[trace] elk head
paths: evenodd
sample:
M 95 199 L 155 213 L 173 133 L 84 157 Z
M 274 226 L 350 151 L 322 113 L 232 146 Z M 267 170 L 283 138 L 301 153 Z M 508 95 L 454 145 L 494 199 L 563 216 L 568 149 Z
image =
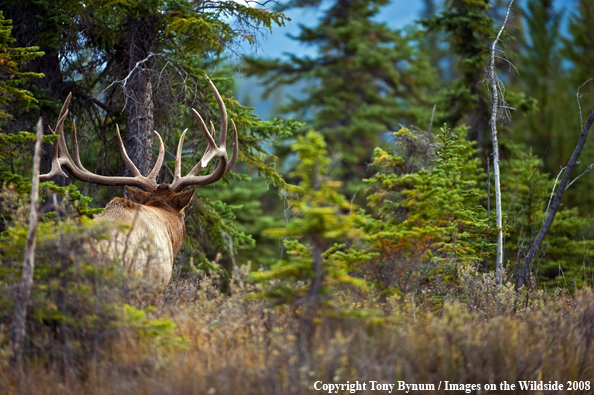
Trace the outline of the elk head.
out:
M 69 153 L 65 140 L 63 127 L 68 111 L 71 94 L 67 98 L 60 113 L 55 132 L 59 137 L 53 148 L 52 167 L 49 173 L 40 176 L 40 180 L 48 180 L 57 175 L 68 177 L 64 170 L 79 180 L 100 185 L 115 186 L 125 186 L 131 199 L 115 198 L 106 206 L 104 213 L 95 220 L 106 219 L 125 223 L 132 226 L 125 238 L 117 236 L 118 231 L 114 230 L 114 242 L 107 248 L 109 256 L 127 261 L 127 270 L 154 282 L 163 289 L 169 281 L 174 259 L 180 248 L 185 231 L 184 218 L 184 208 L 190 203 L 195 190 L 182 191 L 187 187 L 195 185 L 206 185 L 218 181 L 234 166 L 238 155 L 238 138 L 235 123 L 231 120 L 233 132 L 233 154 L 229 161 L 225 147 L 228 121 L 226 109 L 221 97 L 211 80 L 206 77 L 219 106 L 220 120 L 219 145 L 215 143 L 215 128 L 211 121 L 211 134 L 199 113 L 195 109 L 191 109 L 199 122 L 207 140 L 208 146 L 203 156 L 187 175 L 181 177 L 181 159 L 182 147 L 187 128 L 182 134 L 177 148 L 173 182 L 169 184 L 157 184 L 156 180 L 164 159 L 164 145 L 161 136 L 155 131 L 159 141 L 159 154 L 155 165 L 146 177 L 142 175 L 126 153 L 118 127 L 116 126 L 121 156 L 133 176 L 129 177 L 97 175 L 85 169 L 80 160 L 76 134 L 76 126 L 73 120 L 72 144 L 73 156 Z M 218 165 L 210 175 L 197 175 L 215 158 L 219 159 Z

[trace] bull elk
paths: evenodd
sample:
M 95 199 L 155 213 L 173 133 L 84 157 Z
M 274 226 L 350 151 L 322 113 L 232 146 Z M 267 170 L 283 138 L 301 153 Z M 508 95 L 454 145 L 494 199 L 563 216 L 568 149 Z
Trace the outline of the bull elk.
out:
M 80 160 L 76 132 L 76 126 L 73 120 L 72 143 L 73 156 L 70 156 L 65 140 L 63 127 L 68 111 L 71 94 L 67 98 L 60 113 L 55 132 L 50 128 L 51 133 L 60 135 L 53 148 L 52 166 L 50 172 L 40 176 L 40 180 L 48 180 L 57 175 L 68 177 L 63 169 L 67 170 L 69 174 L 81 181 L 110 186 L 125 186 L 131 199 L 116 197 L 108 203 L 103 213 L 96 217 L 95 221 L 107 221 L 129 225 L 129 230 L 112 230 L 112 239 L 102 245 L 108 257 L 123 262 L 128 273 L 145 278 L 149 284 L 163 290 L 170 280 L 174 260 L 180 249 L 185 231 L 184 210 L 189 204 L 194 194 L 194 189 L 183 191 L 187 186 L 212 184 L 222 178 L 235 164 L 238 154 L 238 139 L 235 124 L 231 119 L 234 141 L 232 157 L 229 161 L 225 147 L 228 122 L 226 108 L 220 95 L 211 80 L 206 77 L 215 97 L 219 107 L 220 119 L 219 146 L 215 143 L 216 134 L 212 121 L 211 124 L 212 135 L 199 113 L 192 109 L 207 139 L 208 146 L 200 161 L 195 165 L 187 175 L 181 177 L 181 160 L 182 146 L 187 129 L 182 133 L 177 149 L 173 182 L 169 184 L 157 184 L 156 180 L 164 159 L 164 145 L 161 136 L 155 131 L 159 141 L 159 153 L 156 163 L 147 177 L 143 176 L 127 155 L 118 127 L 116 126 L 121 156 L 133 176 L 129 177 L 97 175 L 85 169 Z M 206 167 L 215 157 L 220 160 L 214 171 L 209 175 L 199 176 L 200 170 Z

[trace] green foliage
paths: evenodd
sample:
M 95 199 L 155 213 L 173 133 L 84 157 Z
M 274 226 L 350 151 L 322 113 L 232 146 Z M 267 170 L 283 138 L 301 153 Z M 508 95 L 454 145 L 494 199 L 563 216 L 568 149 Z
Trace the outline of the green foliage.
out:
M 542 155 L 545 172 L 553 173 L 566 164 L 575 146 L 575 141 L 568 139 L 566 133 L 562 133 L 570 124 L 574 124 L 574 116 L 567 120 L 565 113 L 575 106 L 574 89 L 569 90 L 565 89 L 566 84 L 562 62 L 560 47 L 560 26 L 564 13 L 555 9 L 551 1 L 531 0 L 526 2 L 523 14 L 526 19 L 526 30 L 529 35 L 515 64 L 521 71 L 521 75 L 512 76 L 513 87 L 526 92 L 536 100 L 536 111 L 515 115 L 511 128 L 523 131 L 513 140 L 530 146 L 536 155 Z M 556 149 L 547 149 L 554 146 Z
M 14 112 L 28 112 L 30 104 L 37 102 L 28 90 L 21 88 L 24 84 L 33 79 L 43 77 L 43 74 L 28 72 L 19 72 L 21 65 L 44 54 L 40 52 L 38 47 L 10 47 L 16 41 L 11 35 L 12 30 L 11 21 L 4 18 L 4 14 L 0 10 L 0 68 L 2 75 L 2 81 L 0 81 L 0 128 L 4 128 L 12 117 Z M 0 152 L 0 157 L 4 156 L 3 148 Z M 0 144 L 3 142 L 4 138 L 1 138 Z
M 589 23 L 594 15 L 594 6 L 590 1 L 584 0 L 577 0 L 576 9 L 569 18 L 568 29 L 570 37 L 563 39 L 563 52 L 566 57 L 571 63 L 571 67 L 568 74 L 571 82 L 573 90 L 587 81 L 588 79 L 593 78 L 591 68 L 588 67 L 589 62 L 594 61 L 594 55 L 591 50 L 594 40 L 589 30 Z M 585 99 L 590 103 L 594 101 Z
M 232 210 L 232 214 L 228 219 L 228 223 L 232 225 L 231 232 L 221 229 L 232 238 L 234 254 L 238 264 L 250 264 L 251 269 L 268 268 L 278 260 L 281 246 L 277 238 L 265 234 L 264 230 L 270 228 L 281 227 L 284 222 L 280 212 L 275 212 L 272 208 L 277 207 L 279 198 L 277 190 L 267 187 L 265 177 L 254 177 L 247 181 L 230 183 L 221 188 L 207 190 L 201 193 L 207 198 L 199 202 L 201 206 L 215 198 L 225 203 L 222 207 Z M 231 267 L 229 245 L 229 240 L 222 239 L 220 230 L 217 235 L 213 232 L 212 244 L 206 249 L 211 257 L 218 251 L 223 253 L 222 262 L 227 268 Z M 217 207 L 217 212 L 213 212 L 212 215 L 221 215 Z M 194 240 L 187 243 L 194 244 Z
M 90 362 L 104 352 L 106 344 L 128 332 L 143 345 L 151 349 L 158 348 L 159 353 L 184 346 L 185 342 L 175 331 L 175 323 L 164 317 L 153 317 L 154 308 L 141 309 L 125 304 L 139 301 L 148 302 L 154 296 L 141 280 L 127 277 L 120 263 L 109 260 L 103 254 L 103 249 L 111 238 L 111 231 L 108 224 L 95 222 L 85 217 L 69 218 L 73 213 L 63 208 L 69 215 L 58 218 L 47 217 L 39 223 L 35 254 L 35 268 L 32 290 L 27 315 L 27 333 L 25 353 L 26 360 L 46 365 L 52 364 L 77 374 L 84 372 Z M 24 224 L 27 218 L 18 218 L 18 212 L 13 212 L 11 227 L 0 235 L 0 355 L 6 354 L 10 347 L 7 334 L 18 294 L 15 290 L 15 284 L 19 284 L 21 277 L 23 254 L 29 228 Z M 14 205 L 23 205 L 22 198 L 15 193 L 11 195 L 6 189 L 2 194 L 3 207 L 11 198 Z
M 70 367 L 77 369 L 86 364 L 89 358 L 98 352 L 99 339 L 114 336 L 119 314 L 117 302 L 121 294 L 113 291 L 123 284 L 123 273 L 111 262 L 103 262 L 84 245 L 108 238 L 108 233 L 104 226 L 87 220 L 78 225 L 74 220 L 40 222 L 38 230 L 33 287 L 27 317 L 26 358 L 38 358 L 44 363 L 66 359 Z M 0 273 L 0 321 L 8 327 L 16 301 L 13 285 L 20 281 L 24 247 L 28 231 L 27 227 L 17 223 L 0 237 L 1 256 Z M 6 343 L 0 346 L 7 347 Z
M 486 95 L 484 91 L 478 89 L 477 85 L 483 78 L 487 54 L 484 50 L 488 47 L 488 43 L 495 35 L 494 20 L 486 14 L 491 8 L 488 1 L 482 0 L 467 0 L 459 1 L 451 0 L 446 2 L 445 9 L 441 14 L 422 21 L 423 25 L 430 31 L 435 32 L 444 31 L 452 53 L 456 55 L 455 60 L 457 74 L 459 78 L 454 81 L 449 88 L 442 90 L 443 101 L 448 103 L 450 107 L 448 117 L 451 123 L 457 123 L 466 116 L 469 109 L 475 109 L 480 102 L 484 103 Z
M 254 246 L 254 241 L 251 236 L 238 229 L 235 219 L 235 211 L 242 209 L 243 205 L 229 205 L 220 200 L 213 200 L 207 197 L 197 199 L 193 204 L 192 209 L 187 211 L 186 235 L 182 253 L 187 252 L 197 268 L 206 272 L 223 270 L 217 264 L 212 262 L 208 257 L 216 257 L 220 251 L 228 250 L 224 234 L 229 235 L 232 239 L 235 252 Z M 179 259 L 185 264 L 184 269 L 188 269 L 189 260 Z
M 228 75 L 230 70 L 225 70 L 225 75 L 220 78 L 213 78 L 213 82 L 217 85 L 220 92 L 228 94 L 229 99 L 225 100 L 227 111 L 238 127 L 241 154 L 240 158 L 251 171 L 256 170 L 259 176 L 263 177 L 266 183 L 280 189 L 284 188 L 286 182 L 276 170 L 275 163 L 277 158 L 273 155 L 263 146 L 266 142 L 277 146 L 276 138 L 285 138 L 289 137 L 303 126 L 302 121 L 274 119 L 270 121 L 264 121 L 253 113 L 254 108 L 244 106 L 231 97 L 232 80 Z M 212 113 L 218 113 L 215 101 L 211 94 L 210 98 Z
M 183 349 L 188 340 L 181 336 L 177 336 L 176 331 L 176 325 L 170 318 L 160 317 L 151 317 L 157 308 L 151 307 L 144 309 L 139 309 L 128 304 L 123 304 L 122 309 L 122 324 L 138 339 L 140 343 L 160 353 L 174 349 Z
M 557 121 L 555 125 L 555 139 L 551 142 L 551 146 L 559 142 L 562 148 L 563 155 L 557 162 L 550 165 L 547 170 L 551 173 L 556 172 L 560 166 L 565 166 L 576 144 L 579 134 L 588 114 L 594 107 L 594 79 L 594 74 L 590 65 L 594 58 L 592 51 L 594 44 L 594 39 L 590 33 L 591 23 L 594 13 L 594 4 L 586 0 L 579 0 L 575 4 L 568 22 L 568 37 L 561 39 L 563 59 L 561 63 L 568 65 L 563 74 L 563 80 L 552 95 Z M 568 191 L 572 205 L 578 205 L 581 213 L 594 214 L 594 196 L 588 192 L 594 188 L 594 179 L 590 177 L 585 177 L 580 180 L 580 187 Z M 592 144 L 586 144 L 581 157 L 589 158 L 594 155 L 594 148 Z M 577 174 L 581 174 L 590 164 L 590 160 L 582 160 L 575 170 Z M 576 99 L 578 88 L 581 111 L 579 111 Z M 567 131 L 571 131 L 572 139 L 567 141 Z
M 356 248 L 354 244 L 363 235 L 358 228 L 362 218 L 360 214 L 353 210 L 352 204 L 337 191 L 341 184 L 327 178 L 329 160 L 324 139 L 320 133 L 310 131 L 304 136 L 300 136 L 291 146 L 298 156 L 298 163 L 292 175 L 300 179 L 299 185 L 288 185 L 289 203 L 294 216 L 283 228 L 272 228 L 266 232 L 269 236 L 283 238 L 288 257 L 272 266 L 270 270 L 253 273 L 252 280 L 271 283 L 262 296 L 269 298 L 280 304 L 297 305 L 303 303 L 307 295 L 316 299 L 322 294 L 321 304 L 327 308 L 333 306 L 333 291 L 342 284 L 349 284 L 358 287 L 365 287 L 364 281 L 351 275 L 354 268 L 354 263 L 361 259 L 369 259 L 371 255 Z M 317 252 L 322 260 L 321 272 L 314 267 Z M 312 294 L 316 280 L 321 282 L 320 294 Z
M 298 163 L 292 175 L 298 177 L 301 181 L 299 185 L 290 187 L 289 191 L 292 195 L 290 199 L 292 211 L 298 215 L 283 228 L 268 231 L 276 236 L 281 236 L 305 238 L 314 237 L 325 244 L 337 241 L 342 241 L 353 234 L 353 226 L 358 216 L 352 212 L 350 202 L 342 195 L 336 192 L 341 183 L 325 179 L 329 160 L 324 139 L 321 134 L 311 131 L 292 144 L 292 148 L 298 155 Z M 341 211 L 349 211 L 348 215 L 343 215 Z
M 445 30 L 448 34 L 448 41 L 453 52 L 459 55 L 458 67 L 466 83 L 471 82 L 476 78 L 477 69 L 483 68 L 485 63 L 485 55 L 483 50 L 488 39 L 494 35 L 495 31 L 492 19 L 485 13 L 492 8 L 486 0 L 465 0 L 459 1 L 451 0 L 446 2 L 446 8 L 440 15 L 421 22 L 431 30 Z
M 221 53 L 230 42 L 236 39 L 246 41 L 250 44 L 256 44 L 257 39 L 255 31 L 262 26 L 272 32 L 273 24 L 277 26 L 283 26 L 286 18 L 282 13 L 270 11 L 264 8 L 254 8 L 235 2 L 223 2 L 216 8 L 203 12 L 197 12 L 192 3 L 183 1 L 171 4 L 172 11 L 166 15 L 163 21 L 165 26 L 165 34 L 173 36 L 180 45 L 182 50 L 190 53 L 201 54 L 211 51 Z M 253 28 L 254 32 L 247 29 L 234 29 L 227 21 L 234 17 L 239 17 L 242 23 Z
M 20 168 L 23 163 L 30 159 L 29 156 L 31 155 L 36 138 L 35 134 L 28 132 L 22 131 L 16 134 L 10 134 L 0 133 L 0 162 L 4 165 L 1 167 L 9 167 L 13 170 L 16 166 Z M 44 142 L 51 142 L 56 141 L 58 136 L 54 135 L 50 135 L 48 136 L 44 136 Z
M 372 282 L 385 294 L 410 292 L 427 282 L 435 287 L 442 283 L 455 284 L 458 267 L 477 263 L 492 252 L 491 231 L 487 225 L 486 210 L 478 205 L 484 193 L 476 183 L 485 176 L 480 169 L 474 144 L 465 140 L 467 128 L 461 127 L 451 132 L 444 126 L 436 137 L 436 152 L 432 152 L 432 135 L 402 129 L 394 134 L 396 140 L 395 153 L 376 148 L 373 163 L 379 171 L 373 178 L 367 180 L 373 193 L 368 196 L 370 205 L 379 207 L 380 217 L 376 219 L 369 217 L 366 226 L 367 241 L 379 253 L 378 257 L 362 266 L 366 279 Z
M 13 218 L 14 214 L 19 211 L 18 205 L 22 204 L 28 200 L 31 188 L 31 181 L 18 175 L 5 172 L 0 175 L 0 183 L 3 187 L 4 192 L 6 196 L 0 195 L 0 212 L 3 217 L 2 230 L 15 221 L 22 220 L 22 216 Z M 77 187 L 73 184 L 62 187 L 54 184 L 52 181 L 40 183 L 40 202 L 43 203 L 48 201 L 53 203 L 54 197 L 59 198 L 61 202 L 63 197 L 69 202 L 76 211 L 77 215 L 84 216 L 92 216 L 102 212 L 103 208 L 94 208 L 89 205 L 93 202 L 93 198 L 83 195 Z M 42 216 L 42 220 L 49 220 L 57 213 L 54 211 L 49 211 Z M 55 211 L 60 207 L 54 207 Z

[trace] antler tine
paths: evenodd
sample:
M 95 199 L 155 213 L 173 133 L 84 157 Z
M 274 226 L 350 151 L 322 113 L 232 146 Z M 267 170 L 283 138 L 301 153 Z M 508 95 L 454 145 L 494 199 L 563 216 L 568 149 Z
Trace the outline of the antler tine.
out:
M 210 123 L 211 129 L 211 133 L 214 141 L 215 139 L 216 141 L 216 132 L 214 124 L 211 119 Z M 220 143 L 219 144 L 220 146 Z
M 138 177 L 142 177 L 142 176 L 138 169 L 131 160 L 127 154 L 127 153 L 122 140 L 119 128 L 119 125 L 116 124 L 116 128 L 119 144 L 120 151 L 122 158 L 127 166 L 134 176 Z
M 203 119 L 200 115 L 196 110 L 192 108 L 192 110 L 194 114 L 198 120 L 207 139 L 209 148 L 212 146 L 216 148 L 216 144 L 212 136 L 209 132 L 207 127 Z
M 159 154 L 156 162 L 153 168 L 149 174 L 147 178 L 148 178 L 155 181 L 162 166 L 164 158 L 164 144 L 162 139 L 160 135 L 157 131 L 153 131 L 157 136 L 159 140 Z
M 62 164 L 71 164 L 73 169 L 79 167 L 80 172 L 87 172 L 80 163 L 78 151 L 78 147 L 76 143 L 76 130 L 74 121 L 73 123 L 73 143 L 76 163 L 70 156 L 66 143 L 63 129 L 66 118 L 69 112 L 68 108 L 73 93 L 70 93 L 64 103 L 60 113 L 55 132 L 50 128 L 50 132 L 59 136 L 58 140 L 54 145 L 53 149 L 52 168 L 50 172 L 39 177 L 44 180 L 50 179 L 57 175 L 68 177 L 61 167 Z
M 65 140 L 63 127 L 67 116 L 69 111 L 67 107 L 64 111 L 64 106 L 59 116 L 58 122 L 56 126 L 56 132 L 59 136 L 57 143 L 59 147 L 59 156 L 65 155 L 69 159 L 71 160 L 68 150 L 67 145 Z M 71 95 L 70 93 L 66 101 L 68 103 L 69 103 Z
M 50 180 L 52 178 L 58 175 L 62 176 L 66 178 L 69 178 L 67 174 L 61 169 L 59 161 L 59 146 L 58 142 L 54 142 L 52 149 L 52 163 L 50 172 L 46 174 L 40 175 L 39 178 L 42 181 Z M 48 125 L 49 131 L 50 129 L 51 134 L 55 134 L 53 130 Z
M 52 178 L 58 175 L 68 178 L 68 176 L 61 168 L 60 155 L 63 150 L 67 153 L 67 147 L 64 140 L 63 126 L 69 111 L 68 107 L 73 93 L 69 93 L 60 112 L 55 132 L 50 128 L 50 132 L 59 136 L 52 149 L 52 167 L 49 173 L 40 176 L 40 180 L 44 181 Z
M 237 161 L 239 148 L 238 147 L 238 135 L 237 131 L 236 126 L 233 120 L 231 118 L 231 122 L 233 131 L 233 137 L 234 141 L 233 146 L 233 153 L 231 158 L 227 165 L 225 172 L 225 174 L 226 174 L 232 169 L 236 162 Z
M 208 141 L 208 146 L 202 158 L 192 169 L 188 174 L 188 176 L 196 176 L 199 171 L 207 166 L 210 161 L 214 158 L 218 149 L 214 140 L 212 136 L 209 132 L 204 121 L 198 112 L 194 108 L 192 110 L 199 122 Z
M 182 134 L 179 141 L 177 149 L 176 156 L 174 175 L 174 181 L 175 181 L 180 178 L 181 178 L 181 159 L 182 153 L 183 143 L 185 136 L 186 133 L 188 129 L 185 129 Z
M 86 170 L 83 166 L 81 160 L 80 161 L 79 150 L 77 140 L 77 136 L 76 129 L 75 120 L 73 120 L 72 141 L 73 158 L 75 165 L 81 169 L 86 171 Z
M 226 108 L 222 98 L 219 93 L 217 89 L 213 83 L 206 74 L 206 78 L 215 96 L 215 98 L 218 104 L 220 116 L 220 126 L 219 145 L 223 148 L 225 143 L 227 132 L 227 127 L 228 121 Z
M 67 97 L 65 101 L 58 117 L 58 125 L 60 124 L 60 120 L 65 120 L 69 110 L 69 104 L 71 100 L 72 96 L 72 93 L 70 92 Z M 56 131 L 58 131 L 58 127 L 57 126 Z

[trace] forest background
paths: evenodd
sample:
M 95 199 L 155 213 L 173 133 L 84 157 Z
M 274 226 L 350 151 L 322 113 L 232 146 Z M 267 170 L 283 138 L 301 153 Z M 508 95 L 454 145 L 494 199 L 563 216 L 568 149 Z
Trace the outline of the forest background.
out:
M 55 124 L 63 101 L 71 91 L 70 118 L 76 119 L 83 165 L 99 175 L 126 174 L 118 153 L 115 125 L 121 126 L 128 153 L 144 175 L 156 156 L 151 130 L 161 131 L 166 147 L 174 147 L 186 126 L 193 132 L 183 151 L 184 166 L 191 168 L 205 148 L 189 109 L 193 107 L 216 124 L 217 108 L 204 77 L 207 73 L 218 88 L 239 131 L 240 161 L 221 183 L 198 189 L 192 205 L 186 209 L 186 237 L 175 264 L 174 279 L 161 300 L 139 297 L 116 272 L 91 269 L 94 258 L 85 255 L 84 243 L 105 234 L 83 218 L 97 214 L 122 189 L 101 187 L 59 177 L 41 187 L 42 200 L 34 290 L 29 313 L 26 359 L 32 369 L 50 365 L 63 377 L 110 382 L 98 371 L 88 376 L 87 353 L 121 365 L 160 361 L 146 369 L 162 373 L 163 362 L 192 338 L 191 354 L 209 347 L 215 366 L 221 345 L 235 335 L 223 311 L 240 318 L 235 329 L 249 332 L 237 342 L 288 357 L 262 362 L 265 370 L 283 363 L 287 378 L 269 377 L 288 394 L 312 376 L 351 379 L 378 369 L 384 379 L 444 377 L 443 367 L 426 365 L 433 351 L 396 347 L 399 335 L 421 348 L 415 337 L 421 321 L 435 329 L 461 316 L 459 331 L 472 337 L 477 324 L 514 316 L 513 325 L 487 329 L 476 343 L 492 352 L 498 338 L 540 321 L 543 336 L 524 340 L 545 352 L 548 336 L 558 332 L 577 337 L 580 349 L 573 368 L 559 359 L 547 359 L 546 368 L 574 381 L 590 376 L 594 367 L 590 354 L 592 307 L 591 285 L 594 250 L 592 144 L 586 144 L 561 207 L 525 281 L 518 282 L 518 274 L 549 210 L 550 201 L 594 102 L 594 37 L 587 24 L 594 16 L 592 1 L 525 0 L 513 3 L 494 66 L 506 89 L 496 124 L 499 132 L 505 272 L 502 282 L 494 278 L 496 238 L 491 124 L 491 87 L 488 72 L 489 50 L 508 10 L 508 2 L 476 0 L 423 1 L 417 19 L 399 27 L 381 19 L 382 11 L 391 6 L 389 0 L 294 0 L 282 2 L 171 1 L 85 1 L 3 0 L 0 34 L 0 153 L 2 234 L 0 284 L 0 358 L 11 359 L 9 333 L 26 236 L 35 124 L 41 116 L 45 135 L 41 173 L 49 171 L 52 140 L 48 127 Z M 261 57 L 265 36 L 279 34 L 296 8 L 311 19 L 292 38 L 302 50 L 275 57 Z M 468 368 L 470 353 L 458 360 L 448 351 L 444 368 L 463 382 L 502 376 L 495 359 L 475 370 Z M 543 377 L 536 353 L 514 358 L 518 377 Z M 556 327 L 551 323 L 564 314 L 577 314 L 576 327 Z M 359 336 L 374 344 L 355 353 L 342 355 Z M 379 341 L 395 346 L 396 361 L 376 353 Z M 174 158 L 169 152 L 159 182 L 170 182 Z M 202 314 L 193 327 L 178 316 L 183 304 L 183 314 Z M 108 339 L 135 358 L 105 351 Z M 200 336 L 222 323 L 227 327 L 209 341 Z M 375 361 L 353 373 L 356 357 Z M 24 384 L 10 375 L 1 377 L 7 387 Z M 351 338 L 336 328 L 336 321 L 351 328 Z M 259 113 L 261 91 L 270 108 Z M 407 329 L 395 337 L 394 328 Z M 509 343 L 500 357 L 515 346 Z M 253 380 L 249 368 L 244 379 Z

